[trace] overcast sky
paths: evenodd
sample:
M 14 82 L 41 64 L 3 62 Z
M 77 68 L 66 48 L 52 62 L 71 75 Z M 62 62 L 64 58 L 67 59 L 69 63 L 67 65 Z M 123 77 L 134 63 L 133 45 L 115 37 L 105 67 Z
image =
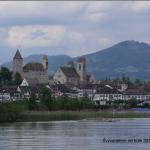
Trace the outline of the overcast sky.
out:
M 0 63 L 5 62 L 11 59 L 15 52 L 17 48 L 19 48 L 23 56 L 27 56 L 31 54 L 46 54 L 51 55 L 66 54 L 72 56 L 78 56 L 84 54 L 95 52 L 108 47 L 112 45 L 121 41 L 128 40 L 135 40 L 150 43 L 150 2 L 129 1 L 125 2 L 113 1 L 112 2 L 106 1 L 107 2 L 101 1 L 91 2 L 85 1 L 67 2 L 48 2 L 44 1 L 28 2 L 30 1 L 18 2 L 17 1 L 11 2 L 12 1 L 6 2 L 0 1 Z

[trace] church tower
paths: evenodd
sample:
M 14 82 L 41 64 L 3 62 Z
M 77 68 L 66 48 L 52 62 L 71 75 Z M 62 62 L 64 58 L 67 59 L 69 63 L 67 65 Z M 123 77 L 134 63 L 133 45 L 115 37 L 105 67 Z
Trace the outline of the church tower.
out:
M 74 68 L 74 64 L 73 61 L 69 60 L 71 61 L 68 61 L 67 66 L 69 68 Z
M 13 74 L 14 76 L 17 71 L 21 76 L 23 72 L 22 70 L 24 69 L 22 68 L 23 66 L 23 59 L 19 51 L 20 50 L 17 50 L 15 55 L 13 59 Z
M 83 82 L 87 81 L 86 80 L 86 61 L 85 57 L 79 57 L 77 61 L 77 73 L 78 73 L 80 77 L 80 81 Z
M 48 58 L 45 54 L 45 56 L 43 56 L 43 63 L 44 69 L 48 71 Z

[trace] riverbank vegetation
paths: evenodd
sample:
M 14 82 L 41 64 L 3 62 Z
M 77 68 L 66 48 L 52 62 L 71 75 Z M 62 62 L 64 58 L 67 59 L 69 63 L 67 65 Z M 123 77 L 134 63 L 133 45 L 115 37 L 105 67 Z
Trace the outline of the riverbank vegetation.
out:
M 105 109 L 95 109 L 92 104 L 92 108 L 89 104 L 82 102 L 83 103 L 77 102 L 75 103 L 74 100 L 65 100 L 66 104 L 62 104 L 62 103 L 59 98 L 59 102 L 57 99 L 50 108 L 43 105 L 44 104 L 40 105 L 40 101 L 36 103 L 36 107 L 32 107 L 35 105 L 31 105 L 31 101 L 27 100 L 16 102 L 0 104 L 0 122 L 6 122 L 25 121 L 43 121 L 62 120 L 75 120 L 93 118 L 98 119 L 117 118 L 145 118 L 150 117 L 150 112 L 137 112 L 126 110 L 121 110 L 117 111 L 116 109 Z M 57 105 L 55 106 L 56 101 L 57 101 Z M 78 105 L 80 105 L 80 110 L 78 106 Z M 74 103 L 75 105 L 73 108 Z M 32 104 L 34 104 L 33 101 Z
M 127 111 L 123 111 L 115 112 L 106 110 L 106 111 L 85 110 L 80 110 L 82 111 L 32 111 L 24 112 L 22 115 L 22 121 L 48 121 L 65 120 L 72 120 L 89 119 L 96 119 L 105 120 L 106 118 L 106 122 L 108 120 L 119 118 L 149 118 L 150 116 L 150 112 L 139 112 Z
M 37 99 L 37 96 L 33 94 L 29 100 L 26 99 L 14 102 L 6 102 L 0 103 L 0 122 L 4 122 L 25 121 L 29 121 L 60 120 L 71 120 L 75 119 L 94 118 L 123 118 L 150 117 L 150 112 L 138 112 L 128 111 L 132 108 L 150 108 L 149 104 L 139 105 L 141 102 L 134 99 L 133 100 L 125 101 L 120 100 L 109 102 L 107 102 L 105 106 L 96 105 L 89 99 L 85 97 L 86 98 L 70 98 L 64 95 L 59 97 L 55 97 L 53 93 L 49 92 L 51 91 L 45 87 L 41 89 L 39 97 Z
M 11 122 L 18 121 L 21 117 L 21 113 L 25 111 L 26 109 L 27 111 L 26 102 L 24 101 L 19 101 L 17 102 L 1 103 L 0 104 L 0 122 Z
M 0 122 L 5 122 L 22 121 L 26 118 L 28 118 L 29 117 L 25 117 L 26 112 L 32 111 L 33 112 L 43 112 L 47 111 L 48 112 L 61 110 L 64 111 L 70 111 L 85 110 L 89 110 L 94 108 L 94 106 L 92 102 L 87 98 L 78 99 L 76 98 L 70 98 L 66 96 L 57 97 L 57 99 L 50 91 L 50 90 L 44 87 L 45 88 L 42 88 L 38 99 L 36 95 L 32 95 L 30 99 L 28 100 L 26 99 L 14 102 L 1 102 L 0 105 Z M 39 119 L 40 117 L 40 113 L 35 113 L 39 115 Z M 58 116 L 56 118 L 60 116 L 58 114 Z M 73 117 L 72 114 L 71 116 Z M 32 119 L 32 116 L 31 117 Z
M 59 97 L 55 97 L 54 93 L 51 93 L 49 89 L 44 87 L 44 88 L 41 89 L 39 96 L 39 98 L 36 97 L 36 95 L 32 95 L 30 99 L 27 101 L 28 109 L 32 111 L 34 110 L 39 111 L 44 111 L 61 110 L 78 110 L 93 109 L 94 107 L 94 105 L 90 99 L 86 98 L 79 98 L 81 99 L 75 98 L 70 98 L 64 95 Z

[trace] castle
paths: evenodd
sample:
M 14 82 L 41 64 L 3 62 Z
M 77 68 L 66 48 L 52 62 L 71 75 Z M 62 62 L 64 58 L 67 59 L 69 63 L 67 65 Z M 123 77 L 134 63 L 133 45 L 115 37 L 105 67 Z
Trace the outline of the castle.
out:
M 81 84 L 94 83 L 95 81 L 95 79 L 93 75 L 91 75 L 87 74 L 86 69 L 86 61 L 85 57 L 79 57 L 77 60 L 77 68 L 75 68 L 73 61 L 69 61 L 67 64 L 67 66 L 63 66 L 59 67 L 57 71 L 55 73 L 53 77 L 53 80 L 62 84 L 75 84 L 73 85 Z
M 18 49 L 13 59 L 13 75 L 14 75 L 18 72 L 21 76 L 22 78 L 27 80 L 28 78 L 31 81 L 36 81 L 36 84 L 43 84 L 48 83 L 48 57 L 46 56 L 43 57 L 43 64 L 36 62 L 32 62 L 28 63 L 23 66 L 23 59 Z

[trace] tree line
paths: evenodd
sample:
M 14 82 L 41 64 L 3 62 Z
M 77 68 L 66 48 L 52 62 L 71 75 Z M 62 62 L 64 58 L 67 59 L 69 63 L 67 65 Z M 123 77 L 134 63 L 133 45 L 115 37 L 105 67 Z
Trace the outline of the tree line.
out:
M 17 85 L 21 84 L 22 80 L 23 80 L 20 74 L 17 72 L 13 75 L 13 72 L 11 71 L 6 67 L 1 67 L 0 74 L 0 84 L 7 85 Z
M 67 96 L 64 95 L 59 97 L 55 97 L 54 93 L 49 89 L 45 87 L 42 87 L 41 89 L 38 97 L 33 93 L 30 99 L 25 99 L 18 101 L 14 102 L 0 103 L 0 122 L 6 122 L 23 121 L 23 115 L 21 115 L 25 112 L 32 111 L 50 111 L 48 112 L 61 110 L 66 111 L 71 111 L 90 110 L 94 110 L 94 111 L 103 109 L 110 110 L 114 109 L 119 110 L 128 109 L 137 107 L 142 108 L 150 108 L 150 106 L 149 104 L 139 105 L 143 102 L 135 99 L 133 99 L 126 101 L 121 100 L 111 101 L 107 101 L 106 105 L 102 106 L 98 105 L 95 105 L 91 100 L 86 97 L 82 98 L 71 98 Z
M 128 84 L 130 86 L 131 85 L 142 86 L 140 85 L 150 84 L 150 81 L 145 81 L 137 78 L 133 79 L 132 79 L 128 76 L 124 74 L 120 77 L 116 77 L 111 79 L 109 77 L 105 77 L 107 78 L 102 81 L 110 82 L 121 83 Z
M 40 90 L 39 97 L 38 99 L 33 93 L 29 101 L 29 110 L 61 110 L 79 110 L 88 109 L 92 109 L 94 105 L 93 105 L 92 101 L 88 98 L 87 97 L 83 98 L 71 98 L 67 96 L 63 95 L 59 97 L 55 97 L 55 93 L 51 92 L 49 88 L 44 87 Z

